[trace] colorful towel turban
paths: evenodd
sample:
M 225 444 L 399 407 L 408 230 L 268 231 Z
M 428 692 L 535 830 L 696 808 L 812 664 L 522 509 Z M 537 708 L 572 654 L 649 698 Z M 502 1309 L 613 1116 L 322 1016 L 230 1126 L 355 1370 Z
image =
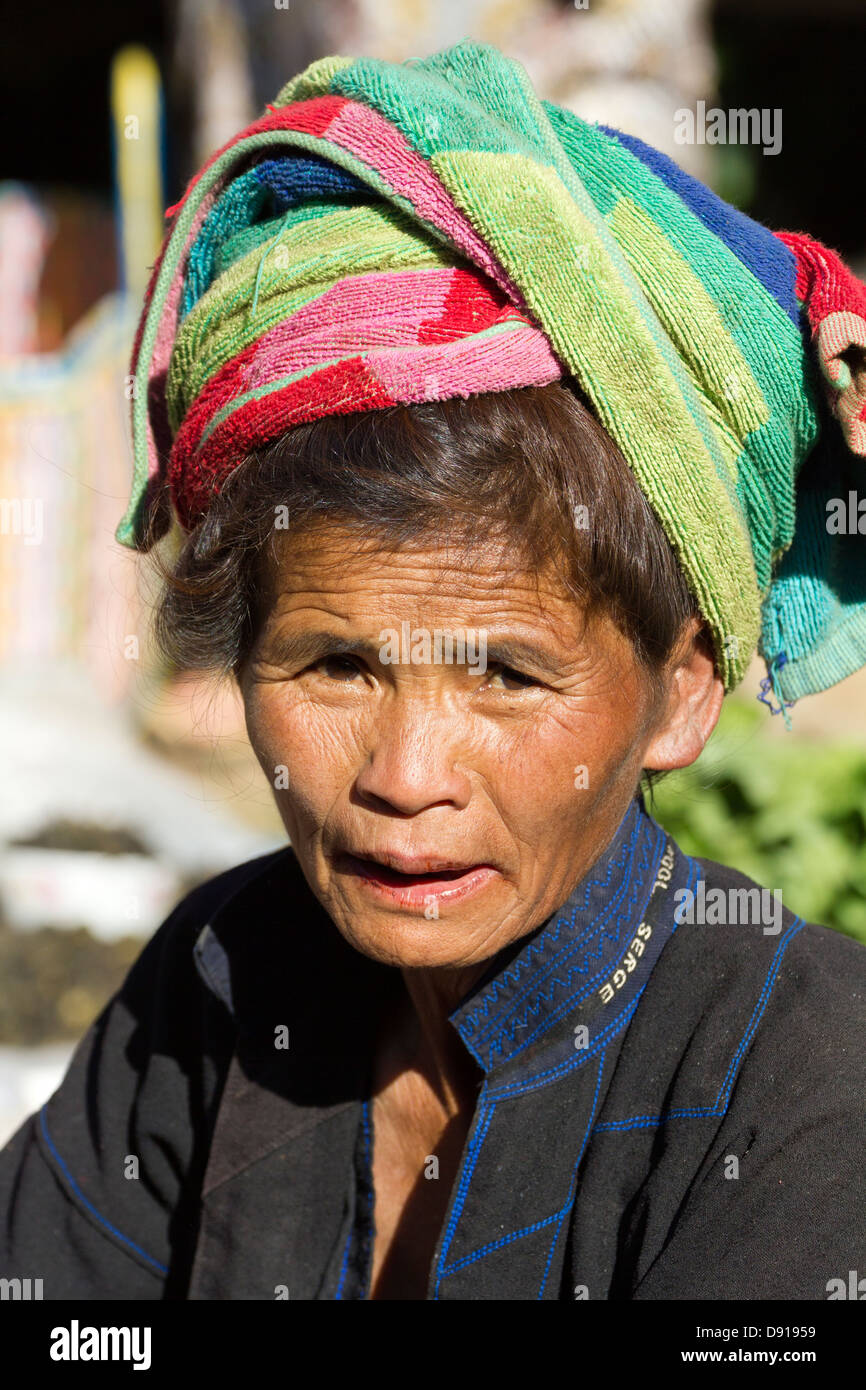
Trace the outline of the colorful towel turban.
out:
M 265 114 L 209 159 L 168 214 L 170 225 L 148 289 L 133 355 L 134 493 L 116 537 L 125 545 L 145 547 L 144 525 L 167 480 L 180 523 L 190 529 L 245 453 L 298 424 L 324 415 L 545 383 L 573 373 L 624 456 L 666 531 L 709 626 L 726 690 L 739 683 L 758 644 L 780 701 L 823 690 L 866 663 L 866 544 L 855 532 L 828 530 L 828 500 L 849 497 L 866 450 L 866 289 L 832 252 L 804 235 L 772 232 L 729 206 L 663 155 L 628 134 L 592 124 L 535 95 L 523 68 L 491 46 L 467 41 L 429 58 L 400 64 L 339 56 L 320 59 L 287 84 Z

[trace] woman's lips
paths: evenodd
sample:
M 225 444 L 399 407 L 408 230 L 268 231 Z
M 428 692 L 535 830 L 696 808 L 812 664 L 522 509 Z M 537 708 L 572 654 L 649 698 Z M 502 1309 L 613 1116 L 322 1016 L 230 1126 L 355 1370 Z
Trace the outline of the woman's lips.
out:
M 339 865 L 354 876 L 366 890 L 394 904 L 424 907 L 432 902 L 453 901 L 464 898 L 486 886 L 498 872 L 489 863 L 450 868 L 438 867 L 428 872 L 402 871 L 376 860 L 345 853 L 339 856 Z

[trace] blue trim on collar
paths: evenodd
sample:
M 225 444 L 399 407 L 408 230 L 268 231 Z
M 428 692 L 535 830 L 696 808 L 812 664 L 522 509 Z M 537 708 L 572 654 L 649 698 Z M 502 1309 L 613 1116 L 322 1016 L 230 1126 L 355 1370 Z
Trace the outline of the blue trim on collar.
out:
M 492 978 L 487 978 L 449 1018 L 462 1040 L 486 1074 L 544 1038 L 566 1013 L 570 1014 L 604 982 L 640 922 L 652 888 L 667 837 L 645 809 L 641 798 L 633 799 L 610 843 L 556 914 L 530 938 L 518 954 Z

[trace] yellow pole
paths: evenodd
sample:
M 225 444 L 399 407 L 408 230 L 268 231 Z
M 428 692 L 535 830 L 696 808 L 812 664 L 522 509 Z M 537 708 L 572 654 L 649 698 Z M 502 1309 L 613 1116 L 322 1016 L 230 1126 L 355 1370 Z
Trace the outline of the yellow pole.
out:
M 115 182 L 117 209 L 121 227 L 123 285 L 133 301 L 140 302 L 143 297 L 151 268 L 161 244 L 164 228 L 161 159 L 161 87 L 158 66 L 151 53 L 141 46 L 128 45 L 114 56 L 111 67 L 111 106 L 115 161 Z

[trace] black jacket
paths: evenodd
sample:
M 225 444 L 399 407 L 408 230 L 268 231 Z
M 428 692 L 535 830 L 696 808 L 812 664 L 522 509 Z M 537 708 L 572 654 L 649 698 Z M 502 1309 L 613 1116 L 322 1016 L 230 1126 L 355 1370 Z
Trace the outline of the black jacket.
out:
M 428 1299 L 827 1299 L 831 1280 L 866 1271 L 864 1220 L 866 948 L 783 910 L 779 921 L 755 920 L 754 881 L 716 863 L 684 855 L 636 799 L 610 845 L 561 910 L 487 973 L 451 1017 L 485 1076 L 430 1273 Z M 290 848 L 222 874 L 188 896 L 151 939 L 122 987 L 80 1044 L 60 1089 L 0 1153 L 0 1276 L 42 1279 L 45 1299 L 358 1299 L 366 1296 L 374 1201 L 370 1177 L 369 1069 L 377 1010 L 399 976 L 349 947 L 311 894 Z M 690 924 L 677 907 L 699 879 L 725 894 L 727 924 Z

